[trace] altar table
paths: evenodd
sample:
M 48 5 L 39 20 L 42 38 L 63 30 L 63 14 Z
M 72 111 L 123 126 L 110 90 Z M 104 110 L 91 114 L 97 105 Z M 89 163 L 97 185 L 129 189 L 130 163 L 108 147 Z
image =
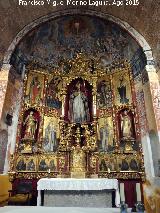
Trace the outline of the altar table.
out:
M 38 196 L 37 199 L 37 206 L 40 206 L 41 204 L 41 190 L 74 190 L 78 191 L 83 190 L 101 190 L 110 189 L 108 190 L 114 189 L 116 193 L 115 199 L 115 203 L 117 207 L 119 206 L 120 202 L 119 188 L 117 179 L 109 179 L 103 178 L 91 179 L 87 178 L 83 179 L 65 178 L 41 178 L 37 183 Z

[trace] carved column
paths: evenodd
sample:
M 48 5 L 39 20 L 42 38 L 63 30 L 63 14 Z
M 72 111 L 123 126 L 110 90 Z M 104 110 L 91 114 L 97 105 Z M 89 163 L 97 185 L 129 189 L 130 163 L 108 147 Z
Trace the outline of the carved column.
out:
M 92 80 L 93 84 L 92 82 L 93 88 L 92 92 L 93 100 L 93 116 L 94 120 L 95 120 L 97 113 L 97 77 L 93 77 L 95 78 L 92 78 Z

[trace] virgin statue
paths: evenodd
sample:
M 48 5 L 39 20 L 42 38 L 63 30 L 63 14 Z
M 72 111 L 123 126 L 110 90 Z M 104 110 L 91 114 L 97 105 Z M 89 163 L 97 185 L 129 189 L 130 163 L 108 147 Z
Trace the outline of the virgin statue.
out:
M 23 125 L 26 126 L 25 129 L 25 133 L 24 138 L 27 139 L 35 139 L 35 134 L 37 127 L 37 120 L 35 119 L 33 114 L 35 113 L 32 111 L 31 111 L 26 118 Z
M 132 134 L 132 130 L 131 129 L 132 125 L 131 123 L 131 119 L 127 112 L 127 110 L 125 110 L 122 116 L 122 113 L 121 116 L 121 126 L 122 138 L 131 138 Z
M 81 85 L 79 81 L 76 85 L 76 90 L 71 94 L 69 102 L 69 114 L 71 122 L 80 123 L 86 122 L 89 121 L 90 118 L 89 113 L 88 100 L 84 92 L 81 91 Z

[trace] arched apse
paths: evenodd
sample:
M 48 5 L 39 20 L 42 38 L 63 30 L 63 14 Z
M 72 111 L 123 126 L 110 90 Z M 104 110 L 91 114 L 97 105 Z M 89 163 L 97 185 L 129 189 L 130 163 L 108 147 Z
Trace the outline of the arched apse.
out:
M 138 32 L 126 23 L 112 16 L 88 10 L 84 11 L 72 10 L 67 10 L 62 12 L 58 12 L 38 19 L 27 26 L 18 34 L 10 46 L 4 58 L 4 64 L 10 63 L 14 68 L 16 74 L 22 74 L 24 70 L 24 65 L 30 63 L 35 63 L 36 66 L 41 66 L 49 70 L 55 67 L 58 67 L 62 58 L 66 58 L 71 59 L 78 52 L 84 52 L 91 56 L 93 59 L 98 57 L 101 64 L 106 67 L 112 67 L 120 60 L 128 60 L 131 64 L 134 78 L 137 80 L 145 69 L 146 62 L 153 60 L 150 46 Z M 16 124 L 10 128 L 15 128 Z M 140 94 L 138 97 L 141 98 Z

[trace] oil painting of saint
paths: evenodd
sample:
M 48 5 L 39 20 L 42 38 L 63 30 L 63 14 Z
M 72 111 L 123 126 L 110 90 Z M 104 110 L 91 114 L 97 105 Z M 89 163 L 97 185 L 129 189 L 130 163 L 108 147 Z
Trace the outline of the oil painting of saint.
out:
M 48 170 L 48 166 L 45 159 L 41 159 L 43 160 L 40 160 L 39 167 L 39 171 L 47 171 Z
M 123 76 L 121 76 L 121 78 L 119 80 L 119 87 L 117 88 L 120 98 L 120 103 L 123 104 L 128 104 L 129 102 L 129 100 L 126 96 L 126 90 L 127 88 L 125 80 Z
M 44 140 L 45 140 L 44 150 L 47 151 L 54 151 L 57 145 L 57 140 L 56 131 L 53 124 L 51 123 L 49 123 L 45 130 L 45 136 Z
M 26 88 L 25 101 L 28 104 L 34 105 L 35 104 L 41 105 L 42 103 L 43 97 L 44 81 L 44 75 L 34 72 L 30 72 L 28 75 Z
M 42 87 L 40 82 L 38 78 L 38 76 L 34 76 L 30 84 L 30 93 L 29 91 L 30 99 L 31 103 L 40 103 L 41 97 L 41 93 Z
M 76 123 L 84 123 L 89 121 L 90 120 L 89 109 L 88 103 L 88 99 L 85 93 L 86 92 L 81 91 L 81 83 L 79 82 L 77 82 L 76 87 L 76 91 L 75 89 L 71 95 L 70 94 L 69 107 L 69 113 L 71 122 Z
M 35 164 L 33 159 L 32 159 L 28 162 L 27 166 L 27 170 L 30 171 L 35 171 Z
M 131 88 L 131 83 L 128 71 L 122 71 L 124 72 L 120 72 L 114 73 L 112 78 L 113 86 L 114 100 L 116 105 L 120 106 L 121 105 L 130 105 L 132 102 L 132 97 L 131 99 L 132 95 Z
M 109 117 L 106 117 L 108 118 L 100 118 L 99 121 L 99 137 L 100 145 L 99 147 L 101 152 L 106 152 L 113 146 L 114 134 L 113 127 L 113 123 L 111 119 L 113 118 Z
M 45 152 L 55 152 L 57 149 L 58 144 L 59 132 L 58 119 L 55 117 L 51 116 L 47 117 L 49 116 L 44 116 L 44 120 L 43 137 L 43 148 Z
M 56 169 L 56 167 L 54 159 L 52 159 L 49 163 L 49 167 L 51 171 L 55 171 Z
M 103 126 L 105 127 L 101 127 L 100 132 L 100 137 L 102 149 L 102 151 L 106 152 L 108 149 L 108 140 L 109 132 L 108 125 Z
M 104 80 L 100 82 L 97 87 L 97 102 L 98 108 L 107 108 L 112 106 L 112 97 L 111 86 L 109 81 Z
M 47 89 L 46 104 L 47 106 L 51 108 L 60 109 L 62 107 L 62 103 L 59 99 L 59 92 L 61 91 L 62 85 L 62 80 L 59 76 L 55 76 L 53 79 L 52 78 L 48 84 Z
M 16 166 L 16 169 L 19 171 L 25 171 L 26 169 L 26 163 L 25 163 L 23 158 L 21 158 L 18 162 Z

